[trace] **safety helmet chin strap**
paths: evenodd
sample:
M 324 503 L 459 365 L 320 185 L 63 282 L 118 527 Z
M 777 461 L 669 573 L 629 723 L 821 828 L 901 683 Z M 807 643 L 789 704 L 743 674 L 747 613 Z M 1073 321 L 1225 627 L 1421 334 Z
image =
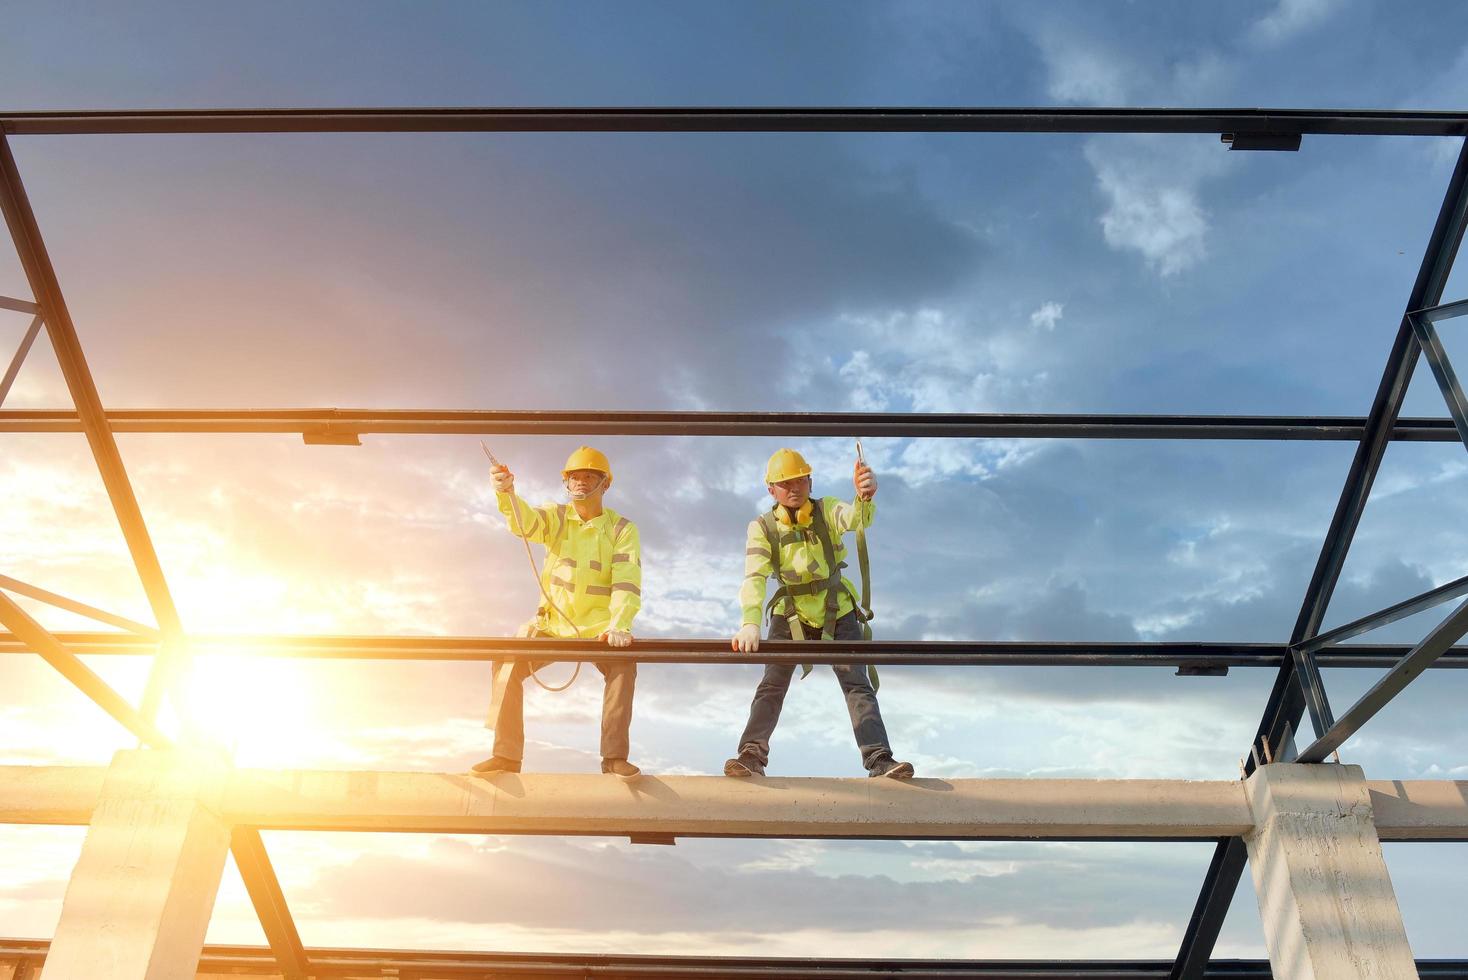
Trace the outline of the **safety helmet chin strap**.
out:
M 597 484 L 590 489 L 578 492 L 572 488 L 569 478 L 565 478 L 563 484 L 571 500 L 575 501 L 584 500 L 596 492 L 604 490 L 607 484 L 606 474 L 602 474 Z

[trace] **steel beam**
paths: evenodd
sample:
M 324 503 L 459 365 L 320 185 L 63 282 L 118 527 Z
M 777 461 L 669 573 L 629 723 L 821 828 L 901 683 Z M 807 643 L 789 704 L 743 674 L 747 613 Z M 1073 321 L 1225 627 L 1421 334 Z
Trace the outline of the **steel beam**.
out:
M 9 297 L 0 296 L 0 309 L 7 310 L 35 315 L 39 315 L 39 308 L 35 303 L 25 300 Z
M 694 977 L 704 980 L 874 980 L 889 978 L 912 980 L 1163 980 L 1169 975 L 1170 961 L 1130 959 L 1003 960 L 827 957 L 753 957 L 637 954 L 633 953 L 539 953 L 311 947 L 312 963 L 329 976 L 442 978 L 448 980 L 504 980 L 509 977 L 576 978 L 599 977 L 608 980 L 669 980 Z M 273 972 L 268 950 L 255 946 L 211 944 L 204 948 L 198 971 L 204 976 L 269 977 Z M 1270 980 L 1272 974 L 1267 960 L 1228 960 L 1214 963 L 1208 980 Z M 38 972 L 49 945 L 46 940 L 0 939 L 0 963 L 28 963 Z M 1417 969 L 1423 980 L 1463 980 L 1468 977 L 1468 960 L 1418 959 Z
M 842 436 L 905 438 L 1013 438 L 1333 441 L 1360 442 L 1368 421 L 1361 417 L 1321 416 L 1221 416 L 1070 414 L 818 413 L 800 412 L 601 412 L 461 410 L 349 410 L 329 409 L 117 410 L 106 413 L 107 426 L 115 433 L 256 433 L 301 434 L 311 438 L 376 434 L 485 435 Z M 76 413 L 62 409 L 0 410 L 0 432 L 81 432 L 84 426 Z M 1397 420 L 1387 436 L 1393 441 L 1450 442 L 1458 439 L 1452 419 L 1414 418 Z
M 1382 678 L 1333 724 L 1299 754 L 1298 761 L 1304 763 L 1323 761 L 1456 642 L 1468 631 L 1468 602 L 1465 602 L 1429 633 L 1427 637 Z
M 39 334 L 43 324 L 41 316 L 35 316 L 25 334 L 4 375 L 0 379 L 0 406 L 4 403 L 35 340 Z
M 1415 597 L 1408 599 L 1319 635 L 1296 648 L 1315 653 L 1340 642 L 1403 619 L 1441 603 L 1468 593 L 1468 575 L 1433 588 Z
M 0 575 L 0 588 L 21 595 L 31 598 L 82 616 L 115 626 L 151 640 L 155 649 L 160 637 L 159 630 L 40 588 L 4 575 Z
M 1317 635 L 1374 482 L 1414 370 L 1418 347 L 1408 315 L 1439 303 L 1468 221 L 1468 143 L 1466 139 L 1460 152 L 1396 334 L 1370 413 L 1304 598 L 1289 644 L 1296 648 Z M 1178 954 L 1176 980 L 1198 980 L 1216 942 L 1243 870 L 1217 855 L 1204 880 L 1189 929 Z M 1281 667 L 1264 712 L 1254 743 L 1287 755 L 1304 709 L 1301 683 L 1292 658 L 1287 658 Z M 1255 767 L 1251 753 L 1244 766 L 1247 773 Z
M 95 703 L 142 741 L 157 748 L 171 744 L 171 740 L 147 717 L 142 714 L 89 668 L 75 655 L 7 595 L 0 590 L 0 622 L 31 650 L 38 654 Z
M 1243 108 L 915 107 L 443 107 L 435 108 L 368 108 L 58 111 L 0 112 L 0 130 L 19 135 L 171 133 L 405 132 L 977 132 L 1050 133 L 1212 133 L 1255 141 L 1300 135 L 1369 135 L 1468 136 L 1468 112 L 1397 110 L 1315 110 Z
M 872 663 L 883 665 L 1178 668 L 1190 672 L 1231 668 L 1278 668 L 1290 653 L 1284 644 L 1212 643 L 1111 643 L 976 641 L 873 641 L 854 643 L 815 641 L 764 641 L 754 654 L 731 653 L 728 639 L 638 639 L 627 649 L 610 648 L 595 641 L 470 637 L 193 634 L 190 639 L 196 657 L 233 655 L 322 660 L 367 660 L 429 662 L 485 662 L 499 660 L 612 661 L 651 664 L 835 664 Z M 58 632 L 54 635 L 72 651 L 86 655 L 146 656 L 153 654 L 157 641 L 119 632 Z M 1320 665 L 1335 668 L 1391 668 L 1412 649 L 1402 644 L 1354 644 L 1333 647 L 1318 654 Z M 1456 646 L 1432 665 L 1436 668 L 1468 668 L 1468 648 Z M 23 639 L 0 631 L 0 656 L 33 653 Z
M 1336 723 L 1314 653 L 1297 647 L 1290 650 L 1294 670 L 1301 683 L 1302 691 L 1316 734 L 1324 733 Z
M 1468 315 L 1468 298 L 1414 311 L 1414 315 L 1434 323 L 1447 319 Z
M 1468 398 L 1465 394 L 1432 320 L 1425 316 L 1414 314 L 1407 317 L 1419 346 L 1428 362 L 1442 394 L 1461 440 L 1468 448 Z
M 7 139 L 0 134 L 0 204 L 20 260 L 62 370 L 82 426 L 146 594 L 165 641 L 143 696 L 142 713 L 149 718 L 156 717 L 158 703 L 185 652 L 182 626 L 159 561 L 102 405 Z
M 231 851 L 275 959 L 283 980 L 304 980 L 310 971 L 308 957 L 289 911 L 287 903 L 264 846 L 258 829 L 251 827 L 236 827 L 231 834 Z

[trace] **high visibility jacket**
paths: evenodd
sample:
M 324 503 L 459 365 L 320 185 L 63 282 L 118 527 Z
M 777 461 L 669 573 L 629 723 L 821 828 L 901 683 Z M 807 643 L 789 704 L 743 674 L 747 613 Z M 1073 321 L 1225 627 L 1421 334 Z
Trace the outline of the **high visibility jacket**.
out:
M 822 497 L 816 504 L 821 507 L 832 541 L 837 568 L 827 568 L 822 546 L 810 526 L 780 526 L 780 573 L 784 586 L 799 586 L 825 581 L 837 589 L 837 617 L 844 616 L 855 607 L 852 583 L 838 573 L 847 553 L 841 536 L 860 527 L 870 527 L 875 511 L 875 501 L 846 502 L 834 497 Z M 768 538 L 759 520 L 753 520 L 747 529 L 745 575 L 739 593 L 743 624 L 761 624 L 767 592 L 767 580 L 775 573 Z M 794 596 L 797 615 L 819 635 L 826 617 L 825 589 L 818 589 Z
M 584 522 L 570 504 L 548 504 L 536 508 L 517 495 L 496 493 L 499 509 L 507 518 L 512 533 L 516 532 L 516 521 L 510 517 L 512 499 L 516 508 L 521 536 L 532 542 L 544 544 L 547 552 L 540 578 L 553 602 L 574 621 L 574 627 L 549 608 L 542 607 L 537 614 L 536 629 L 559 638 L 594 638 L 610 629 L 628 631 L 641 605 L 641 574 L 640 537 L 636 525 L 610 508 Z

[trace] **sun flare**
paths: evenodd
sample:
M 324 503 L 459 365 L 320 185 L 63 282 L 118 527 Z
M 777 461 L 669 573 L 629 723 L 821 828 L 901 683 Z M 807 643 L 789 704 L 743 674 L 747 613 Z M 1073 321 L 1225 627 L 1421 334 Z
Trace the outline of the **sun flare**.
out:
M 322 736 L 312 712 L 317 696 L 310 678 L 297 662 L 233 651 L 196 655 L 181 686 L 180 722 L 190 734 L 226 748 L 240 765 L 281 766 L 299 762 Z

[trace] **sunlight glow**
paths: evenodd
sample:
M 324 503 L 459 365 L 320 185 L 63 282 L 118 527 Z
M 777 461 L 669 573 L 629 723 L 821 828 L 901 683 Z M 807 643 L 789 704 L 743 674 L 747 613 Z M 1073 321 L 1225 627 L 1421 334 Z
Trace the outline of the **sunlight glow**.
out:
M 238 652 L 196 655 L 181 688 L 180 720 L 193 737 L 204 739 L 228 750 L 238 764 L 260 766 L 284 766 L 300 759 L 322 735 L 315 719 L 316 690 L 304 670 L 293 661 Z

